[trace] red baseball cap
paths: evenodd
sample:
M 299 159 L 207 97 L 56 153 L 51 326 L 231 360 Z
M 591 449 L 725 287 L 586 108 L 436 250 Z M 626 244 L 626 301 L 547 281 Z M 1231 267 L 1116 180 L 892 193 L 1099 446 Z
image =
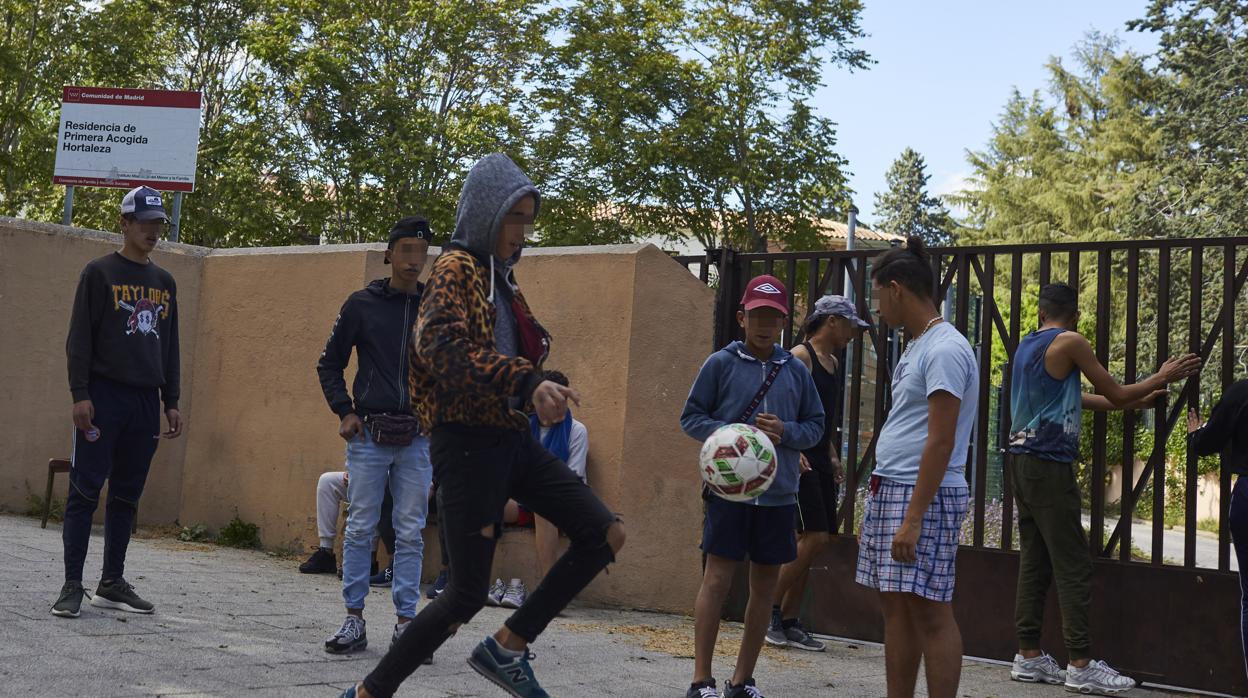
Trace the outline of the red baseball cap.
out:
M 761 275 L 750 280 L 747 285 L 741 303 L 746 311 L 761 307 L 772 307 L 787 316 L 790 311 L 788 306 L 787 291 L 783 283 L 775 277 L 770 275 Z

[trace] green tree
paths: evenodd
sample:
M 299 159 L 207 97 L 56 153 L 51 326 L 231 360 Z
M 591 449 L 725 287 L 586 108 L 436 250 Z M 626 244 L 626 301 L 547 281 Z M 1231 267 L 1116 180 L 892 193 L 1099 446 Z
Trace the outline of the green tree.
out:
M 452 228 L 458 186 L 471 163 L 486 153 L 501 149 L 521 157 L 530 115 L 523 103 L 519 77 L 533 54 L 542 50 L 544 36 L 531 4 L 515 0 L 494 2 L 414 0 L 365 8 L 347 0 L 273 2 L 253 48 L 265 62 L 281 100 L 280 119 L 302 142 L 300 153 L 304 205 L 319 213 L 321 238 L 338 243 L 381 239 L 393 219 L 415 212 L 424 212 L 439 232 Z
M 1248 6 L 1237 0 L 1152 0 L 1145 18 L 1129 23 L 1131 28 L 1156 33 L 1159 44 L 1158 71 L 1166 78 L 1156 96 L 1164 153 L 1160 182 L 1148 192 L 1145 202 L 1168 236 L 1204 236 L 1243 235 L 1243 222 L 1248 219 L 1248 202 L 1242 194 L 1248 186 L 1248 129 L 1245 125 L 1248 101 L 1244 86 L 1248 70 Z
M 692 236 L 707 247 L 728 245 L 764 251 L 770 238 L 791 248 L 822 246 L 815 222 L 821 212 L 843 208 L 848 198 L 843 159 L 836 152 L 835 124 L 812 111 L 806 102 L 820 84 L 820 69 L 829 64 L 861 69 L 870 62 L 864 52 L 851 46 L 862 34 L 858 21 L 862 5 L 855 0 L 831 2 L 675 2 L 664 0 L 586 0 L 551 14 L 567 34 L 543 63 L 537 97 L 548 122 L 536 146 L 543 174 L 555 185 L 557 213 L 543 224 L 543 236 L 566 240 L 600 227 L 613 239 L 656 231 L 672 237 Z
M 882 231 L 903 236 L 918 235 L 930 246 L 943 246 L 951 243 L 953 223 L 947 210 L 940 199 L 928 193 L 927 186 L 930 176 L 926 172 L 926 164 L 923 156 L 908 146 L 893 163 L 886 175 L 887 192 L 875 194 L 876 213 L 879 218 L 875 226 Z

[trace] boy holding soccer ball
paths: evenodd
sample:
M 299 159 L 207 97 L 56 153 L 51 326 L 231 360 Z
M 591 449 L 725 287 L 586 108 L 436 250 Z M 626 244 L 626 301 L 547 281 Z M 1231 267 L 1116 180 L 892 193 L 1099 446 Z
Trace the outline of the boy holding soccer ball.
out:
M 704 441 L 725 424 L 744 423 L 753 425 L 767 435 L 776 448 L 777 468 L 773 484 L 756 499 L 738 503 L 707 493 L 702 548 L 706 558 L 703 580 L 695 604 L 695 668 L 687 698 L 762 698 L 752 675 L 766 632 L 780 567 L 796 558 L 797 500 L 800 451 L 818 443 L 823 430 L 824 412 L 813 380 L 805 365 L 776 343 L 789 310 L 785 287 L 778 279 L 764 274 L 749 281 L 737 317 L 746 337 L 711 355 L 698 374 L 681 417 L 682 429 L 693 438 Z M 735 568 L 748 557 L 750 590 L 743 637 L 734 673 L 722 694 L 717 690 L 711 666 L 721 615 Z

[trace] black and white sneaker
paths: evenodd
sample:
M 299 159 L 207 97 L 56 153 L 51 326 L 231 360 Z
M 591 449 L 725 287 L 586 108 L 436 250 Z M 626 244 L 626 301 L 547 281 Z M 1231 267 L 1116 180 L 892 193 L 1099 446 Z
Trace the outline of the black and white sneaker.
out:
M 717 689 L 715 679 L 692 684 L 686 694 L 686 698 L 720 698 L 721 695 Z
M 151 614 L 154 610 L 154 605 L 138 596 L 133 586 L 128 583 L 123 577 L 113 580 L 101 580 L 96 592 L 91 601 L 91 605 L 100 608 L 116 609 L 132 613 Z
M 345 654 L 365 649 L 368 644 L 364 619 L 352 615 L 348 615 L 339 630 L 325 641 L 325 651 L 334 654 Z
M 741 685 L 733 685 L 730 680 L 725 682 L 725 690 L 723 693 L 723 698 L 764 698 L 763 694 L 759 690 L 756 686 L 755 681 L 752 677 L 747 679 Z
M 66 581 L 63 586 L 58 598 L 51 610 L 52 614 L 59 617 L 75 618 L 79 617 L 81 602 L 86 593 L 80 581 Z

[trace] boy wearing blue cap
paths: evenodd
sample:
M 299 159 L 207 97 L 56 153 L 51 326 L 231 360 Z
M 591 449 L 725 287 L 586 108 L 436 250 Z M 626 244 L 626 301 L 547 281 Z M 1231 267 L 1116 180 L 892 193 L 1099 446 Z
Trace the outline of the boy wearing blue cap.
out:
M 106 507 L 104 562 L 101 580 L 91 605 L 138 613 L 151 613 L 154 605 L 142 599 L 123 577 L 125 557 L 138 504 L 159 439 L 179 437 L 183 424 L 178 407 L 180 377 L 176 288 L 172 275 L 154 263 L 149 256 L 170 225 L 159 192 L 145 186 L 128 191 L 121 203 L 120 229 L 124 239 L 123 249 L 92 261 L 81 272 L 73 307 L 66 348 L 75 429 L 68 494 L 63 525 L 65 583 L 51 613 L 60 617 L 78 617 L 84 592 L 82 577 L 94 513 L 106 479 L 110 491 Z M 168 431 L 160 432 L 160 405 L 163 400 Z

